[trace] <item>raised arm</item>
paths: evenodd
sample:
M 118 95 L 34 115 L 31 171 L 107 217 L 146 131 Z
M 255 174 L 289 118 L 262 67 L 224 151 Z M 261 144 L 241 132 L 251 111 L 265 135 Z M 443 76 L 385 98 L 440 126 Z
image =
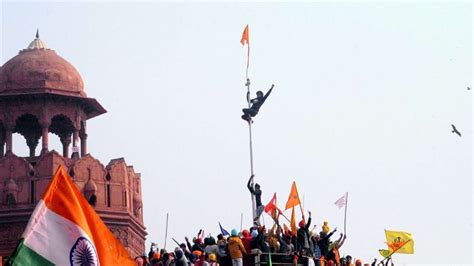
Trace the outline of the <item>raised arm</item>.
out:
M 188 249 L 191 253 L 192 249 L 192 246 L 189 241 L 188 237 L 185 237 L 186 244 L 188 248 Z
M 264 97 L 263 101 L 265 101 L 268 96 L 269 96 L 272 91 L 274 87 L 274 84 L 272 84 L 271 88 L 269 90 L 264 96 Z
M 346 235 L 345 235 L 341 233 L 340 236 L 339 240 L 338 241 L 338 245 L 337 247 L 338 249 L 343 245 L 346 238 Z
M 311 216 L 311 211 L 308 211 L 309 215 L 308 221 L 306 225 L 306 229 L 309 230 L 311 223 L 311 219 L 312 221 Z
M 336 228 L 323 238 L 321 240 L 329 238 L 337 231 L 337 226 Z

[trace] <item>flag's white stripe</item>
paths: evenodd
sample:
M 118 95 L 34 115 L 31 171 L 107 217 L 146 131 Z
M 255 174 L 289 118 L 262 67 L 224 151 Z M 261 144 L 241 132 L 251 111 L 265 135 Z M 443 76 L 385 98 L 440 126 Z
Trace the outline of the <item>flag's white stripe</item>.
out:
M 57 265 L 70 265 L 69 257 L 71 249 L 74 245 L 79 237 L 84 237 L 93 243 L 88 236 L 79 226 L 48 209 L 43 200 L 40 200 L 35 209 L 23 234 L 24 244 L 46 259 Z

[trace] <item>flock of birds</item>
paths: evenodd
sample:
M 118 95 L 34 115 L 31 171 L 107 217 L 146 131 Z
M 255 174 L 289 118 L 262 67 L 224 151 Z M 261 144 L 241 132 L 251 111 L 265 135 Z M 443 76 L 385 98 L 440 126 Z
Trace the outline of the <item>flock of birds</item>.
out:
M 452 128 L 452 133 L 454 133 L 458 135 L 460 138 L 462 135 L 457 129 L 455 125 L 451 124 Z M 467 87 L 467 90 L 471 90 L 471 88 L 469 87 Z

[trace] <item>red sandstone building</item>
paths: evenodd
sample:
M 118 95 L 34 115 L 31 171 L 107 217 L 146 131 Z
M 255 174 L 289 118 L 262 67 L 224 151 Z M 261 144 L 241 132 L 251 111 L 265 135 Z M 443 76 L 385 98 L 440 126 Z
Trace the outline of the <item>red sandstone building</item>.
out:
M 144 251 L 146 233 L 143 221 L 141 184 L 141 176 L 121 158 L 111 160 L 106 166 L 93 157 L 87 150 L 87 120 L 107 112 L 95 99 L 87 97 L 80 74 L 70 63 L 45 46 L 38 35 L 29 46 L 0 67 L 0 256 L 9 256 L 15 248 L 35 206 L 59 165 L 65 167 L 78 188 L 89 201 L 106 224 L 134 257 Z M 26 141 L 29 151 L 29 156 L 16 155 L 11 136 L 15 133 L 22 135 Z M 48 148 L 48 137 L 58 137 L 63 145 L 62 154 Z

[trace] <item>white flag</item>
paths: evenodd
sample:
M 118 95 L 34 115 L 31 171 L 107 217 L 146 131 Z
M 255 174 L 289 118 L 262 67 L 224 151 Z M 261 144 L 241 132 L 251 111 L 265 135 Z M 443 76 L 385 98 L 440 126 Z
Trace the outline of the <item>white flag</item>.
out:
M 347 191 L 344 195 L 335 202 L 335 205 L 339 207 L 340 208 L 344 207 L 347 203 L 347 193 L 348 195 Z

